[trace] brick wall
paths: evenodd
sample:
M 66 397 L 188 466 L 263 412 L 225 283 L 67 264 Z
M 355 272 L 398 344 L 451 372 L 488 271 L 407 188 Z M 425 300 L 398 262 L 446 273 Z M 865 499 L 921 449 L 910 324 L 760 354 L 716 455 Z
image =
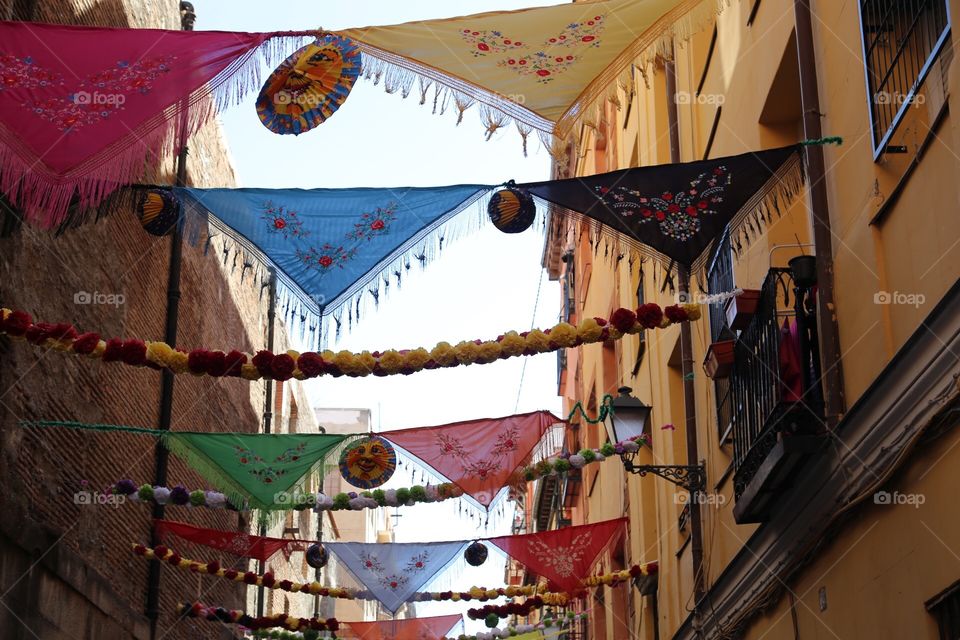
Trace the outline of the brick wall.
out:
M 91 506 L 74 504 L 74 492 L 83 489 L 97 490 L 123 477 L 149 483 L 154 475 L 154 444 L 151 438 L 20 428 L 19 420 L 56 419 L 156 427 L 158 417 L 160 373 L 64 356 L 0 338 L 0 583 L 6 593 L 0 611 L 0 638 L 144 638 L 149 631 L 144 611 L 148 564 L 130 554 L 129 543 L 149 541 L 150 511 L 145 505 Z M 28 310 L 36 319 L 73 322 L 80 330 L 95 330 L 106 336 L 163 339 L 170 240 L 145 235 L 131 211 L 119 211 L 105 220 L 58 235 L 23 227 L 0 239 L 0 305 Z M 267 297 L 255 270 L 243 270 L 242 261 L 224 260 L 221 239 L 215 238 L 205 255 L 203 248 L 184 247 L 178 346 L 255 350 L 265 346 Z M 174 429 L 255 431 L 260 423 L 264 393 L 262 383 L 179 376 L 175 382 Z M 0 0 L 1 17 L 66 23 L 179 28 L 177 2 L 125 1 L 52 1 Z M 219 629 L 209 622 L 176 622 L 172 614 L 176 601 L 200 597 L 210 603 L 238 607 L 244 602 L 244 587 L 166 567 L 162 568 L 160 628 L 164 638 L 216 637 Z M 234 185 L 234 175 L 219 126 L 213 123 L 191 140 L 188 168 L 191 183 L 209 186 Z M 247 525 L 232 513 L 169 506 L 166 517 L 204 526 L 231 529 Z M 169 481 L 192 488 L 207 487 L 200 477 L 171 455 Z M 119 306 L 75 304 L 75 295 L 82 291 L 124 296 Z M 173 159 L 159 161 L 146 179 L 172 183 Z M 185 555 L 212 560 L 217 554 L 181 542 L 175 547 Z

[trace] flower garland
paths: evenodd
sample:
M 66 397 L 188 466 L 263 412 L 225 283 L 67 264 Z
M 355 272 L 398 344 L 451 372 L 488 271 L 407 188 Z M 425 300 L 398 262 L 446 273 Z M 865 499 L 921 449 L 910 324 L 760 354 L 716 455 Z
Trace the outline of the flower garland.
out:
M 546 476 L 565 473 L 572 469 L 580 469 L 591 463 L 604 461 L 607 457 L 624 453 L 635 453 L 644 445 L 650 446 L 647 434 L 643 434 L 634 438 L 614 444 L 608 442 L 596 449 L 583 449 L 574 454 L 564 454 L 556 458 L 545 459 L 533 465 L 527 466 L 520 470 L 520 476 L 526 481 L 533 481 Z
M 566 625 L 571 625 L 579 621 L 586 621 L 588 613 L 581 613 L 567 612 L 565 616 L 560 618 L 553 618 L 547 617 L 537 624 L 517 624 L 498 629 L 493 629 L 488 632 L 479 632 L 475 635 L 468 635 L 462 634 L 455 637 L 448 637 L 443 640 L 494 640 L 498 638 L 507 638 L 528 633 L 539 630 L 544 631 L 555 627 L 559 629 Z
M 340 493 L 331 497 L 321 493 L 304 493 L 290 494 L 288 509 L 293 510 L 337 511 L 370 509 L 384 506 L 393 507 L 439 502 L 460 497 L 463 493 L 462 489 L 454 483 L 443 483 L 436 485 L 417 485 L 407 488 Z M 217 491 L 191 490 L 179 485 L 172 488 L 144 484 L 138 487 L 132 480 L 124 479 L 108 488 L 109 493 L 126 496 L 128 501 L 166 505 L 170 504 L 183 506 L 217 508 L 242 509 L 228 502 L 226 495 Z
M 340 625 L 336 618 L 321 619 L 317 618 L 299 618 L 283 614 L 277 614 L 255 617 L 250 616 L 239 610 L 230 610 L 220 607 L 211 607 L 198 602 L 191 603 L 187 602 L 177 605 L 177 614 L 182 617 L 193 617 L 233 624 L 238 624 L 253 630 L 281 627 L 291 631 L 305 630 L 337 632 Z
M 305 630 L 301 632 L 291 632 L 284 630 L 274 630 L 269 631 L 263 630 L 257 630 L 252 632 L 252 637 L 257 639 L 278 640 L 319 640 L 319 632 L 310 630 Z
M 606 574 L 601 574 L 588 577 L 582 583 L 588 587 L 593 587 L 601 585 L 615 587 L 629 580 L 658 573 L 658 563 L 654 561 L 639 565 L 632 565 L 630 568 Z
M 665 328 L 673 324 L 697 320 L 701 317 L 701 307 L 695 304 L 673 305 L 662 309 L 654 303 L 646 303 L 635 311 L 619 308 L 609 318 L 586 318 L 577 326 L 562 322 L 545 331 L 508 332 L 491 341 L 464 341 L 454 345 L 441 341 L 431 351 L 421 348 L 411 350 L 353 353 L 345 350 L 337 353 L 328 350 L 321 353 L 288 351 L 277 355 L 264 349 L 253 356 L 236 350 L 228 352 L 200 349 L 188 352 L 174 348 L 163 342 L 147 342 L 137 339 L 112 338 L 105 341 L 96 332 L 80 333 L 70 324 L 35 323 L 27 312 L 0 309 L 0 332 L 36 345 L 111 362 L 118 361 L 129 365 L 169 370 L 178 374 L 189 373 L 197 376 L 238 377 L 248 380 L 271 379 L 283 381 L 292 378 L 303 380 L 325 375 L 357 377 L 409 374 L 426 369 L 446 368 L 474 364 L 483 364 L 521 355 L 533 355 L 581 345 L 620 339 L 623 335 L 640 333 L 644 329 Z
M 342 599 L 358 599 L 371 600 L 375 599 L 369 591 L 350 588 L 329 587 L 315 581 L 308 583 L 299 583 L 286 580 L 276 580 L 272 571 L 260 575 L 250 571 L 244 572 L 222 568 L 218 562 L 203 563 L 184 558 L 164 545 L 159 545 L 152 549 L 140 544 L 132 544 L 133 553 L 148 559 L 156 559 L 176 567 L 189 570 L 196 573 L 216 576 L 249 585 L 282 590 L 294 593 L 299 592 Z M 537 587 L 528 586 L 491 589 L 473 587 L 467 592 L 421 592 L 414 594 L 410 601 L 469 601 L 473 600 L 484 601 L 504 597 L 512 598 L 535 595 Z M 544 593 L 540 595 L 546 604 L 556 606 L 565 606 L 569 599 L 566 593 Z
M 533 610 L 542 608 L 545 604 L 544 599 L 538 595 L 519 603 L 513 602 L 502 605 L 486 605 L 482 607 L 468 609 L 467 613 L 469 618 L 475 620 L 484 620 L 487 628 L 494 628 L 499 624 L 499 620 L 513 615 L 518 616 L 527 616 Z

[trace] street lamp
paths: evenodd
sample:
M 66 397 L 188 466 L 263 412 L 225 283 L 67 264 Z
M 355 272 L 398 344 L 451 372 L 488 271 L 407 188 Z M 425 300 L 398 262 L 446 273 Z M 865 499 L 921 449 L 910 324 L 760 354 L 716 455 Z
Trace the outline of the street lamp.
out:
M 611 440 L 615 445 L 638 437 L 645 434 L 645 430 L 652 408 L 631 395 L 632 391 L 631 387 L 620 387 L 618 391 L 620 395 L 611 403 L 611 411 L 609 417 L 608 433 Z M 617 451 L 627 472 L 645 476 L 649 473 L 659 476 L 695 494 L 704 491 L 706 484 L 706 473 L 704 465 L 638 465 L 634 463 L 638 450 L 628 450 L 622 447 L 617 447 Z

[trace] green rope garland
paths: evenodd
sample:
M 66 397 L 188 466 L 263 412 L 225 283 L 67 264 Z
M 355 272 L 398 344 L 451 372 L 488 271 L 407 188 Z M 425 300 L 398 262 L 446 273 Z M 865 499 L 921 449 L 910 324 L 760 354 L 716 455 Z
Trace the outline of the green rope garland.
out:
M 579 415 L 581 419 L 589 424 L 598 424 L 604 422 L 608 417 L 613 416 L 614 412 L 613 405 L 614 397 L 609 394 L 605 394 L 601 401 L 599 411 L 596 419 L 591 419 L 580 401 L 576 402 L 568 415 L 567 422 L 570 422 L 575 416 Z
M 810 139 L 802 141 L 799 144 L 803 146 L 818 146 L 834 144 L 839 146 L 843 144 L 843 138 L 839 136 L 831 136 L 815 139 Z
M 20 426 L 28 428 L 37 427 L 58 427 L 105 432 L 123 432 L 158 437 L 164 434 L 164 431 L 152 429 L 122 425 L 86 423 L 71 421 L 20 421 Z

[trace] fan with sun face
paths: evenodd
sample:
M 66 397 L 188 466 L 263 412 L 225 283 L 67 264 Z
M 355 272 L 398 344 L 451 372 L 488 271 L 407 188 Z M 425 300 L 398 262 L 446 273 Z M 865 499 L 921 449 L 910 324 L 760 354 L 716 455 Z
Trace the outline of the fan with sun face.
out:
M 387 482 L 394 473 L 397 463 L 396 451 L 390 443 L 378 436 L 371 436 L 357 441 L 344 451 L 341 457 L 339 466 L 341 474 L 346 481 L 354 486 L 365 489 L 375 488 Z
M 269 77 L 261 90 L 256 103 L 257 113 L 263 125 L 275 133 L 298 135 L 315 127 L 330 117 L 346 99 L 360 72 L 360 53 L 358 48 L 350 39 L 329 34 L 311 44 L 304 46 L 286 59 Z

